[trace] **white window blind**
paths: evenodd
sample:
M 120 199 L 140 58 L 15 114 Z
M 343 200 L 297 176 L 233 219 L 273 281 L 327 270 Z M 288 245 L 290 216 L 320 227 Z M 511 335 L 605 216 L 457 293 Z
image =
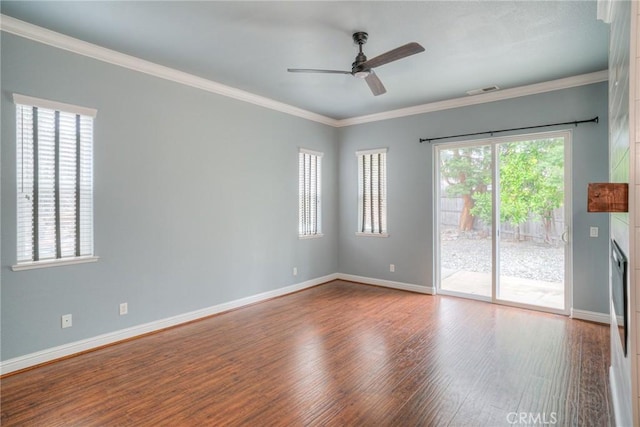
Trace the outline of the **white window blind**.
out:
M 93 122 L 95 110 L 15 95 L 17 124 L 17 258 L 18 264 L 42 261 L 74 258 L 93 255 Z
M 357 151 L 356 155 L 358 159 L 358 234 L 386 235 L 387 231 L 387 200 L 386 177 L 386 149 L 376 149 L 378 150 Z
M 314 236 L 321 235 L 321 162 L 323 154 L 318 152 L 302 149 L 300 149 L 299 154 L 299 236 Z

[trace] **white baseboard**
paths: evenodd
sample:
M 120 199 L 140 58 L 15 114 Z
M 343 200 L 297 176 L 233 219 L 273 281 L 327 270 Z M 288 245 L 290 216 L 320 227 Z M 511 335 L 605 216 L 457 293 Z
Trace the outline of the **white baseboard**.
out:
M 612 399 L 612 405 L 614 413 L 615 426 L 629 426 L 633 425 L 631 412 L 631 408 L 626 407 L 623 403 L 626 399 L 627 401 L 631 397 L 622 395 L 621 396 L 619 386 L 617 383 L 617 379 L 613 367 L 609 367 L 609 372 L 610 392 Z
M 424 294 L 435 294 L 435 289 L 431 287 L 348 274 L 335 273 L 321 277 L 285 287 L 194 311 L 116 331 L 59 346 L 46 349 L 0 362 L 0 375 L 3 375 L 94 349 L 121 341 L 207 317 L 213 315 L 298 291 L 337 279 L 401 290 Z M 572 310 L 572 317 L 604 323 L 608 323 L 608 315 L 576 310 Z
M 244 298 L 155 321 L 108 333 L 86 339 L 39 351 L 0 362 L 0 376 L 13 372 L 90 350 L 142 335 L 203 318 L 216 314 L 295 292 L 337 279 L 338 273 L 325 276 Z
M 418 285 L 379 279 L 360 276 L 347 274 L 337 273 L 338 279 L 362 283 L 372 285 L 390 288 L 431 295 L 435 294 L 435 289 L 432 287 L 427 287 Z
M 584 320 L 593 322 L 606 324 L 610 324 L 610 315 L 606 313 L 595 312 L 583 310 L 573 309 L 573 307 L 570 311 L 570 318 Z

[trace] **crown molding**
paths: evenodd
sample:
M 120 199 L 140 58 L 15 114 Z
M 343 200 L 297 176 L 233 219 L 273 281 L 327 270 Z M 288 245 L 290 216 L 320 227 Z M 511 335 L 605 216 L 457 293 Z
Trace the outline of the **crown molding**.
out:
M 337 120 L 274 100 L 187 73 L 147 61 L 52 31 L 14 18 L 0 13 L 0 30 L 12 34 L 61 49 L 125 68 L 196 88 L 270 109 L 335 127 Z
M 608 70 L 600 71 L 576 76 L 540 83 L 490 92 L 482 94 L 458 98 L 425 104 L 368 115 L 339 120 L 336 127 L 343 127 L 420 114 L 475 105 L 525 96 L 532 95 L 602 82 L 608 80 Z
M 4 15 L 0 13 L 0 30 L 18 36 L 104 62 L 227 97 L 334 127 L 343 127 L 468 106 L 509 99 L 607 81 L 609 76 L 607 70 L 530 85 L 471 96 L 452 99 L 384 112 L 338 120 L 271 99 L 177 70 L 80 40 Z

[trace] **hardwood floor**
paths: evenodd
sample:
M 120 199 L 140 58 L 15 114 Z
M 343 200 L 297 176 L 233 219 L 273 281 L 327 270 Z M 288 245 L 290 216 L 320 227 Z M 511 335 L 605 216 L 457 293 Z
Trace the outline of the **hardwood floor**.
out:
M 608 393 L 609 327 L 558 316 L 451 297 L 431 296 L 338 281 L 320 286 L 20 373 L 0 380 L 2 426 L 120 426 L 139 425 L 206 426 L 239 425 L 259 426 L 346 425 L 383 426 L 531 425 L 604 426 L 613 424 Z

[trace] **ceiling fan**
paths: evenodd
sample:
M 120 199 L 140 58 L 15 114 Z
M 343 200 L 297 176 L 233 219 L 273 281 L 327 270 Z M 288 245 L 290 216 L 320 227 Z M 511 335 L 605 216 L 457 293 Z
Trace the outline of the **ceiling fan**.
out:
M 348 74 L 365 80 L 374 95 L 377 96 L 386 93 L 386 89 L 372 69 L 404 58 L 424 51 L 425 49 L 420 44 L 415 42 L 409 43 L 389 51 L 369 60 L 364 54 L 362 48 L 367 41 L 368 37 L 368 33 L 360 31 L 353 34 L 352 37 L 354 41 L 359 47 L 359 51 L 353 63 L 351 71 L 330 70 L 318 69 L 305 69 L 289 68 L 288 72 L 309 73 Z

